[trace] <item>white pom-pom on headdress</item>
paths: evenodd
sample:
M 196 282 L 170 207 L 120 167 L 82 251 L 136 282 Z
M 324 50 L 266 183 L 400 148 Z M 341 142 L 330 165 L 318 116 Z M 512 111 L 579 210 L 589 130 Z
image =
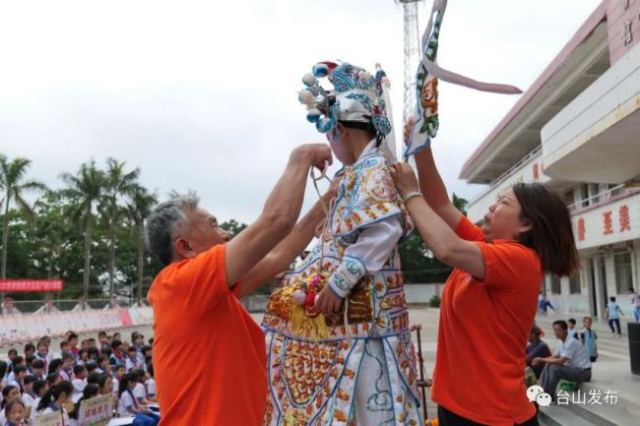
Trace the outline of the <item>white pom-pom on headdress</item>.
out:
M 305 104 L 303 105 L 312 106 L 313 105 L 315 101 L 315 97 L 312 92 L 307 89 L 304 89 L 299 92 L 299 99 L 300 103 Z
M 310 73 L 308 73 L 304 75 L 302 81 L 305 86 L 310 87 L 311 87 L 317 84 L 318 81 L 314 75 Z

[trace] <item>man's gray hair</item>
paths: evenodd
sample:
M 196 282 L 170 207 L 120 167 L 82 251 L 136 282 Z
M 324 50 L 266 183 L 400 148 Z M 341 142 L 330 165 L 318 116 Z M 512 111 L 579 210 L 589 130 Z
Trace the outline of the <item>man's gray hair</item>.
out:
M 183 224 L 188 224 L 188 219 L 184 211 L 186 209 L 194 210 L 198 207 L 199 197 L 194 193 L 190 193 L 186 195 L 180 195 L 173 193 L 170 200 L 158 205 L 153 211 L 147 219 L 145 236 L 148 249 L 152 256 L 156 257 L 164 266 L 170 264 L 173 258 L 173 245 L 177 228 Z

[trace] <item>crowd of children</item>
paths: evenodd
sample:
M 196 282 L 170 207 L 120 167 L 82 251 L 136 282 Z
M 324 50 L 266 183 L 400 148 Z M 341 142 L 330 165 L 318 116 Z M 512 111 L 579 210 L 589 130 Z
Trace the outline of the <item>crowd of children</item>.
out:
M 158 422 L 148 407 L 157 401 L 152 359 L 153 338 L 146 345 L 143 334 L 132 332 L 131 342 L 123 341 L 119 332 L 109 336 L 106 332 L 99 332 L 98 339 L 90 338 L 82 341 L 79 347 L 79 336 L 70 330 L 60 344 L 60 351 L 55 353 L 51 349 L 51 339 L 46 335 L 35 344 L 26 344 L 22 355 L 15 349 L 8 350 L 8 361 L 0 361 L 0 426 L 12 426 L 35 425 L 38 416 L 53 412 L 60 412 L 65 424 L 72 426 L 77 424 L 80 405 L 83 400 L 105 395 L 114 395 L 114 414 L 121 417 L 140 416 L 150 416 L 150 425 Z

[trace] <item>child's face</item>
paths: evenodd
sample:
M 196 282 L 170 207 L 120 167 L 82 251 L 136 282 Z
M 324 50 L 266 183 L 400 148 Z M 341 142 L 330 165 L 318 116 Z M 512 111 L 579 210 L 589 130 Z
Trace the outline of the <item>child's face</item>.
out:
M 13 362 L 17 356 L 17 353 L 15 352 L 9 352 L 8 356 L 11 361 Z
M 575 325 L 574 324 L 570 322 L 569 324 L 568 322 L 569 329 L 573 329 Z
M 116 377 L 120 380 L 124 375 L 125 369 L 121 368 L 116 371 Z
M 21 398 L 20 391 L 18 388 L 15 388 L 10 391 L 9 392 L 7 396 L 7 400 L 10 401 L 14 399 L 19 399 Z
M 17 374 L 18 381 L 19 380 L 24 380 L 26 378 L 27 374 L 27 372 L 25 371 L 21 371 L 21 372 Z
M 73 365 L 73 359 L 65 359 L 64 364 L 64 368 L 67 369 L 71 368 Z
M 130 381 L 128 384 L 128 388 L 132 390 L 136 388 L 137 382 L 135 381 Z
M 31 390 L 32 392 L 33 385 L 33 381 L 32 383 L 24 384 L 24 388 L 25 390 L 30 392 Z
M 48 383 L 44 386 L 43 386 L 39 394 L 40 398 L 41 397 L 47 392 L 48 392 L 49 388 L 49 384 Z
M 76 347 L 78 343 L 78 339 L 77 338 L 73 338 L 69 340 L 69 345 L 72 347 Z
M 12 422 L 15 423 L 19 423 L 23 421 L 25 417 L 25 410 L 23 406 L 19 404 L 17 404 L 12 408 L 11 412 L 7 413 L 7 419 Z
M 34 375 L 39 377 L 43 375 L 43 368 L 33 368 L 33 371 Z
M 46 354 L 48 350 L 48 347 L 45 345 L 42 345 L 38 346 L 38 353 L 42 354 Z
M 81 356 L 81 359 L 85 361 L 88 359 L 88 354 L 87 352 L 83 352 Z
M 62 347 L 61 345 L 61 350 L 64 354 L 65 353 L 69 351 L 69 345 L 64 345 Z
M 590 328 L 592 324 L 592 320 L 588 318 L 584 320 L 584 324 L 585 328 Z
M 138 346 L 142 346 L 144 343 L 144 337 L 143 337 L 140 336 L 135 339 L 135 344 Z

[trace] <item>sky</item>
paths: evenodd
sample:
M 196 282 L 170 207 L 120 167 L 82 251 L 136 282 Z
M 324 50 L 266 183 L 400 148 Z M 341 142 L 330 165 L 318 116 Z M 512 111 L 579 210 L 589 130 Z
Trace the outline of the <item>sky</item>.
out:
M 126 162 L 128 168 L 141 168 L 141 182 L 164 200 L 170 190 L 198 192 L 205 207 L 223 221 L 233 219 L 248 223 L 255 220 L 284 167 L 291 150 L 300 144 L 326 141 L 305 119 L 305 108 L 296 101 L 302 77 L 318 61 L 339 59 L 373 70 L 378 61 L 390 77 L 395 123 L 401 122 L 403 87 L 403 9 L 392 0 L 304 0 L 162 1 L 156 0 L 0 1 L 0 7 L 0 151 L 11 158 L 26 157 L 33 161 L 28 175 L 54 188 L 61 187 L 60 172 L 76 172 L 82 163 L 93 159 L 102 167 L 109 156 Z M 513 84 L 526 91 L 601 1 L 595 0 L 540 0 L 536 1 L 490 0 L 450 0 L 441 33 L 439 63 L 445 68 L 481 80 Z M 434 156 L 449 190 L 470 200 L 484 189 L 457 179 L 463 164 L 520 97 L 476 92 L 444 83 L 440 85 L 440 131 L 433 143 Z M 420 33 L 425 28 L 431 1 L 420 4 Z M 318 198 L 309 183 L 305 201 L 306 209 Z

